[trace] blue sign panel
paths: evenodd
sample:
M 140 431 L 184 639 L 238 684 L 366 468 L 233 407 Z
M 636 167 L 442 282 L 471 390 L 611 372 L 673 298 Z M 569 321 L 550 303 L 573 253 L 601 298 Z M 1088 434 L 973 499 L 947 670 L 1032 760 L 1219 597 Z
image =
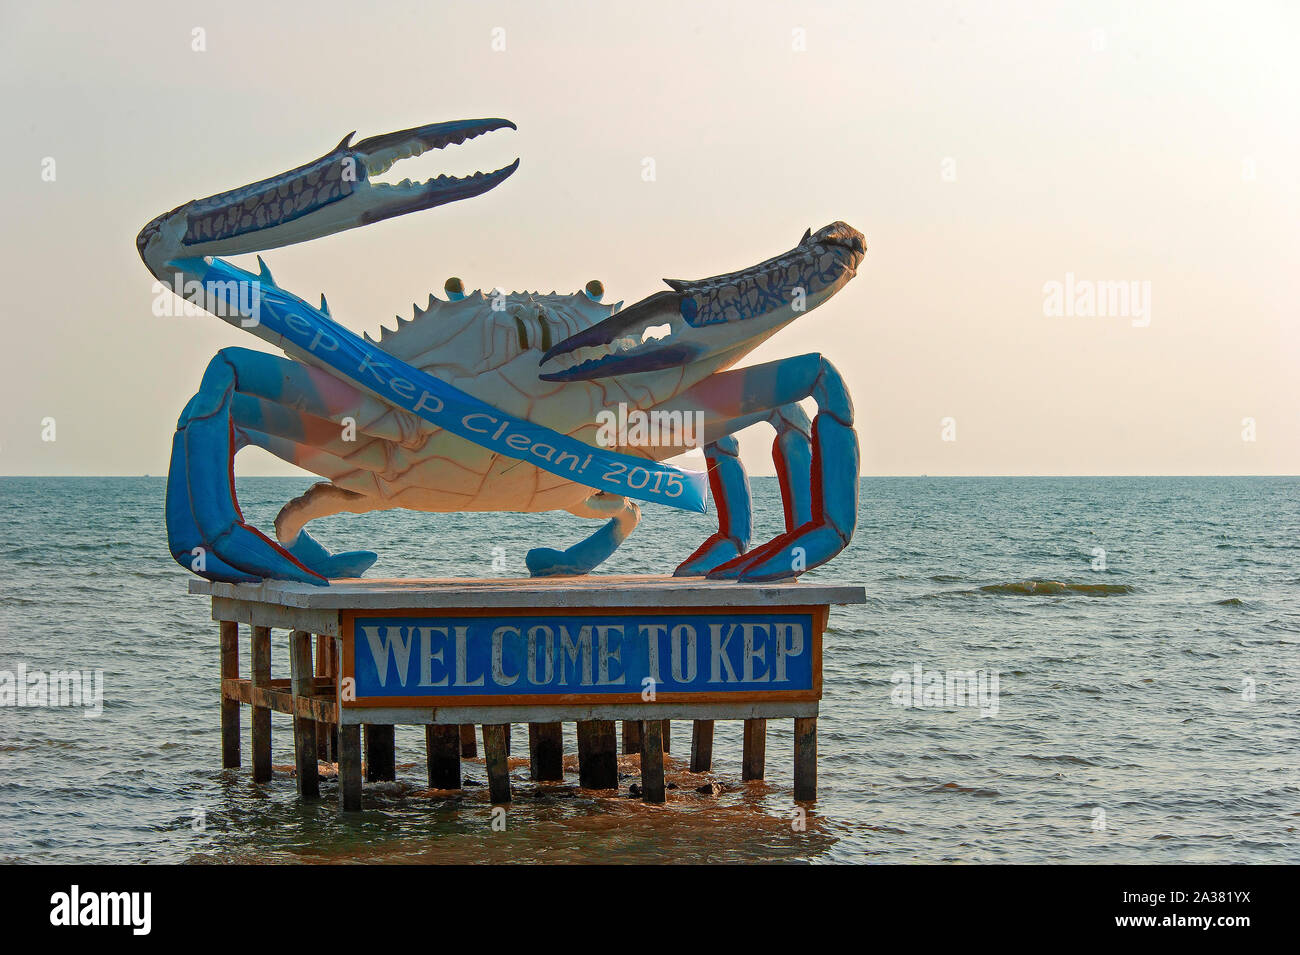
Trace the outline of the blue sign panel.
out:
M 813 615 L 798 611 L 765 613 L 603 614 L 474 617 L 377 616 L 354 619 L 352 672 L 358 704 L 369 698 L 555 697 L 593 697 L 675 693 L 719 697 L 734 693 L 811 693 L 816 689 Z

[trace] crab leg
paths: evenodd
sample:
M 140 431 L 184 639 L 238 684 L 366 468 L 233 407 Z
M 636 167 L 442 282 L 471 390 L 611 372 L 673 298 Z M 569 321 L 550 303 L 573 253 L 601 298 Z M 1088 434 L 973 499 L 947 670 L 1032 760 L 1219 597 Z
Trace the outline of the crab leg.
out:
M 812 520 L 812 422 L 799 404 L 792 403 L 775 409 L 768 419 L 777 432 L 773 445 L 773 458 L 782 493 L 786 531 L 791 532 Z
M 719 530 L 713 534 L 674 571 L 674 576 L 701 576 L 719 565 L 743 554 L 749 546 L 752 533 L 752 497 L 748 477 L 738 455 L 740 446 L 732 435 L 724 435 L 704 448 L 711 494 L 718 510 Z
M 234 494 L 231 460 L 240 445 L 231 422 L 230 407 L 236 384 L 235 367 L 222 352 L 208 365 L 199 390 L 183 411 L 174 437 L 165 511 L 170 549 L 176 561 L 204 578 L 239 583 L 273 577 L 317 584 L 325 583 L 325 578 L 309 569 L 277 544 L 245 523 Z
M 719 564 L 707 572 L 708 578 L 765 581 L 792 577 L 828 561 L 847 546 L 856 524 L 859 455 L 851 401 L 839 372 L 820 354 L 810 354 L 716 374 L 661 407 L 666 410 L 705 411 L 705 440 L 713 440 L 767 419 L 778 429 L 773 455 L 781 482 L 787 530 L 760 547 Z M 797 402 L 811 396 L 819 407 L 810 429 Z M 722 493 L 738 496 L 735 482 Z
M 738 457 L 738 442 L 728 434 L 704 448 L 709 467 L 711 493 L 719 513 L 719 531 L 709 537 L 704 544 L 676 569 L 673 576 L 702 576 L 747 551 L 752 530 L 752 496 L 747 476 Z M 811 520 L 811 424 L 801 406 L 792 403 L 775 409 L 765 419 L 777 432 L 773 445 L 773 458 L 782 493 L 786 529 L 789 533 Z M 757 421 L 751 416 L 743 421 L 728 423 L 737 430 Z
M 356 575 L 371 564 L 376 556 L 366 551 L 332 555 L 304 533 L 290 548 L 283 547 L 245 522 L 236 498 L 233 482 L 233 456 L 249 442 L 247 433 L 237 427 L 232 409 L 240 390 L 288 399 L 309 413 L 328 416 L 348 406 L 351 389 L 326 375 L 273 356 L 232 347 L 219 352 L 210 363 L 198 391 L 180 417 L 174 442 L 167 490 L 166 519 L 171 553 L 182 566 L 210 579 L 238 582 L 273 577 L 323 585 L 328 577 Z
M 536 548 L 529 550 L 526 556 L 526 564 L 532 576 L 574 576 L 588 573 L 609 557 L 635 528 L 640 521 L 640 509 L 632 500 L 598 491 L 580 505 L 569 509 L 570 513 L 583 517 L 606 517 L 612 515 L 605 525 L 587 538 L 564 551 L 547 548 Z

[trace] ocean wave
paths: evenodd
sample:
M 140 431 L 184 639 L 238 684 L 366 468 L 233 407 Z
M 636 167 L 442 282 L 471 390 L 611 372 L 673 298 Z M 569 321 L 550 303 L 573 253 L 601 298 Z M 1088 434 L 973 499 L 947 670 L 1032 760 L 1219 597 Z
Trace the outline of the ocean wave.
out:
M 983 798 L 994 798 L 1001 795 L 999 791 L 983 787 L 963 786 L 955 782 L 948 782 L 932 786 L 923 791 L 930 793 L 961 793 Z
M 1042 755 L 1031 753 L 1021 753 L 1021 758 L 1028 759 L 1036 762 L 1055 763 L 1093 767 L 1102 765 L 1095 760 L 1070 754 Z
M 1003 595 L 1032 595 L 1036 596 L 1074 594 L 1093 596 L 1114 596 L 1134 593 L 1137 588 L 1126 584 L 1105 584 L 1073 583 L 1051 580 L 1029 579 L 1017 582 L 986 585 L 978 588 L 978 592 Z

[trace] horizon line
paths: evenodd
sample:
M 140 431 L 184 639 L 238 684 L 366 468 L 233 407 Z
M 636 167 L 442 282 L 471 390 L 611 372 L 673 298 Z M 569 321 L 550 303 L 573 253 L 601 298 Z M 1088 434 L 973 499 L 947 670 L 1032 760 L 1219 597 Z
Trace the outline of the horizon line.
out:
M 1300 474 L 1290 473 L 1108 473 L 1002 473 L 994 474 L 920 473 L 892 473 L 858 474 L 859 478 L 1062 478 L 1119 478 L 1123 477 L 1142 478 L 1300 478 Z M 0 474 L 0 479 L 30 479 L 37 478 L 70 479 L 135 478 L 164 479 L 169 475 L 131 472 L 107 474 Z M 309 474 L 297 475 L 252 474 L 235 476 L 236 480 L 245 479 L 309 480 L 321 481 L 320 476 Z M 751 474 L 749 478 L 777 478 L 775 474 Z

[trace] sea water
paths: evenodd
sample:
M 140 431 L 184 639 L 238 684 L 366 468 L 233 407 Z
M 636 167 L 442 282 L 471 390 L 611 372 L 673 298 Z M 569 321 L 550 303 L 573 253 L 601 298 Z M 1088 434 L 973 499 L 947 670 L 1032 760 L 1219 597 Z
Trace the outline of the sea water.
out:
M 100 674 L 101 706 L 0 705 L 0 862 L 765 862 L 1300 862 L 1300 478 L 868 478 L 861 481 L 858 533 L 847 552 L 805 579 L 864 585 L 867 604 L 833 609 L 825 641 L 818 802 L 801 814 L 792 801 L 792 720 L 769 720 L 765 782 L 740 780 L 741 724 L 717 723 L 713 774 L 688 773 L 690 723 L 674 722 L 666 806 L 648 806 L 626 793 L 638 779 L 635 758 L 622 758 L 618 796 L 577 789 L 574 726 L 565 725 L 567 786 L 539 788 L 527 780 L 527 727 L 514 726 L 514 799 L 504 817 L 491 813 L 481 758 L 462 765 L 472 784 L 454 799 L 426 791 L 421 729 L 397 728 L 398 781 L 367 785 L 363 812 L 341 819 L 332 777 L 322 782 L 323 801 L 303 805 L 294 793 L 291 723 L 274 714 L 273 782 L 254 787 L 248 771 L 220 769 L 217 632 L 207 599 L 186 595 L 187 574 L 166 553 L 162 478 L 0 478 L 0 676 L 61 671 Z M 330 548 L 378 550 L 374 576 L 519 576 L 529 546 L 567 547 L 597 526 L 565 514 L 428 514 L 396 511 L 316 521 L 312 532 Z M 641 525 L 601 572 L 668 573 L 713 530 L 712 517 L 649 505 Z M 263 529 L 309 479 L 240 479 L 245 517 Z M 776 479 L 755 478 L 756 544 L 782 529 Z M 288 676 L 284 633 L 275 632 L 272 675 Z M 971 677 L 976 694 L 946 692 Z M 709 781 L 723 785 L 719 795 L 695 791 Z

